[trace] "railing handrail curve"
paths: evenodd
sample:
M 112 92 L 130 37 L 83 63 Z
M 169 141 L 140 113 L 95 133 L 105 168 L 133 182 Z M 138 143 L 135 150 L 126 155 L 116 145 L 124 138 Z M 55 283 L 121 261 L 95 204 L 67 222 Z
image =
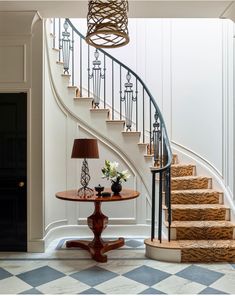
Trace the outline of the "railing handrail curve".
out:
M 155 167 L 151 168 L 151 171 L 160 172 L 166 171 L 170 166 L 172 162 L 173 157 L 171 148 L 165 123 L 161 112 L 154 98 L 143 80 L 134 71 L 117 59 L 107 52 L 100 48 L 98 48 L 99 51 L 116 63 L 127 70 L 130 73 L 138 80 L 143 87 L 144 91 L 145 90 L 149 97 L 158 114 L 161 124 L 162 130 L 164 130 L 163 136 L 165 137 L 165 141 L 168 157 L 167 163 L 164 166 L 160 167 Z M 73 31 L 80 37 L 84 40 L 85 40 L 85 36 L 82 35 L 73 24 L 69 18 L 65 19 Z

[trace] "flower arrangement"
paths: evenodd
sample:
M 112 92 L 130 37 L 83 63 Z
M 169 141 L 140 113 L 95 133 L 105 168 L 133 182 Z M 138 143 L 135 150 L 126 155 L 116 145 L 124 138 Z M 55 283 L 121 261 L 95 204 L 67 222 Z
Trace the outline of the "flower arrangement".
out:
M 126 182 L 127 180 L 130 176 L 127 169 L 121 172 L 117 171 L 118 166 L 119 166 L 118 162 L 110 162 L 109 160 L 105 160 L 105 165 L 103 169 L 102 167 L 102 171 L 103 175 L 102 178 L 106 178 L 114 183 L 121 183 L 124 181 Z

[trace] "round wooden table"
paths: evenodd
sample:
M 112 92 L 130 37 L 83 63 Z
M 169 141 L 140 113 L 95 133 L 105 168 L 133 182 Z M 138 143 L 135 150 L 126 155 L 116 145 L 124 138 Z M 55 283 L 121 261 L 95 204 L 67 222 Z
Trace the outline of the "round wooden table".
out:
M 124 201 L 136 198 L 139 196 L 139 192 L 133 190 L 127 189 L 123 189 L 119 195 L 112 195 L 108 197 L 100 197 L 96 196 L 96 192 L 90 197 L 77 195 L 77 190 L 72 190 L 61 192 L 56 193 L 56 197 L 60 199 L 68 201 L 87 202 L 94 202 L 95 207 L 92 215 L 87 218 L 87 224 L 94 234 L 94 237 L 92 241 L 82 240 L 72 240 L 66 242 L 66 248 L 79 247 L 89 251 L 93 259 L 99 262 L 107 262 L 107 256 L 103 254 L 108 251 L 124 246 L 124 238 L 119 238 L 113 241 L 104 241 L 101 237 L 103 230 L 107 227 L 108 221 L 108 217 L 103 214 L 101 210 L 101 203 L 105 202 Z M 105 189 L 105 192 L 111 192 L 110 189 Z

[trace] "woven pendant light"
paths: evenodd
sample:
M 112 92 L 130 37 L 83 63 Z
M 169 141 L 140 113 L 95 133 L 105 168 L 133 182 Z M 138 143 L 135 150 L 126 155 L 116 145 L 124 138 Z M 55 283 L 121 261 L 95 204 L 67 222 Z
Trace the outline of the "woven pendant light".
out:
M 128 30 L 127 26 L 128 24 L 127 12 L 128 12 L 128 0 L 90 0 L 88 6 L 87 25 L 88 29 L 86 38 L 86 42 L 91 45 L 97 48 L 114 48 L 126 45 L 129 41 Z

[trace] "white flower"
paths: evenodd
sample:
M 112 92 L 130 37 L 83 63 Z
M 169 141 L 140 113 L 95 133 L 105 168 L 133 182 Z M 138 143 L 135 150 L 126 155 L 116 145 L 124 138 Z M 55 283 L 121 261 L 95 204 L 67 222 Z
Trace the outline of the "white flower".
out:
M 109 179 L 113 182 L 119 182 L 126 181 L 130 176 L 127 169 L 121 172 L 117 171 L 117 169 L 119 165 L 119 163 L 114 161 L 115 162 L 111 162 L 107 160 L 105 160 L 105 165 L 103 169 L 102 167 L 102 172 L 103 174 L 102 178 L 105 178 Z

